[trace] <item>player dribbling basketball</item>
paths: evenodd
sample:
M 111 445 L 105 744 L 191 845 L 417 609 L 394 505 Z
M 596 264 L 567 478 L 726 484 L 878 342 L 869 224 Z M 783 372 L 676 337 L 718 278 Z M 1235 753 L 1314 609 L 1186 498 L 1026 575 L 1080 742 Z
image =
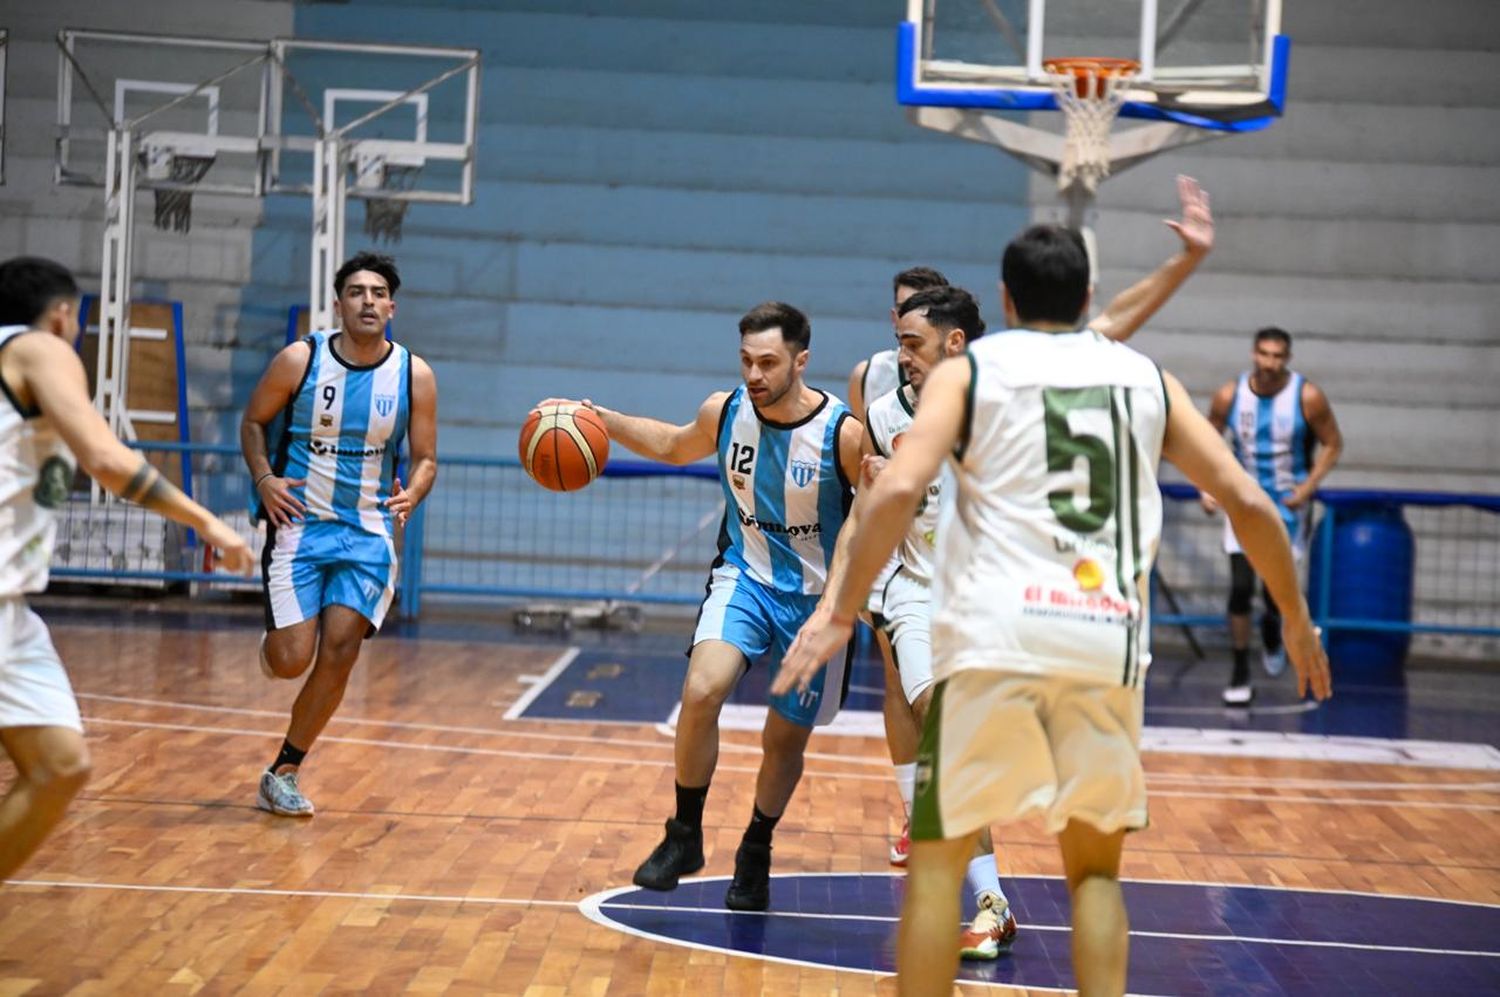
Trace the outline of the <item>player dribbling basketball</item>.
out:
M 682 465 L 716 454 L 727 507 L 720 542 L 693 641 L 676 732 L 676 808 L 661 842 L 635 872 L 634 883 L 651 890 L 674 890 L 680 877 L 703 868 L 702 812 L 718 756 L 718 717 L 725 701 L 755 658 L 770 653 L 772 677 L 793 635 L 811 613 L 822 590 L 833 547 L 851 501 L 850 485 L 859 469 L 860 426 L 840 400 L 803 382 L 812 333 L 806 316 L 788 304 L 769 301 L 749 311 L 739 322 L 742 386 L 707 397 L 693 421 L 681 426 L 617 412 L 585 401 L 601 416 L 612 439 L 643 457 Z M 800 778 L 805 747 L 814 725 L 831 722 L 843 699 L 848 662 L 841 662 L 808 688 L 771 699 L 762 737 L 763 752 L 751 819 L 738 850 L 725 905 L 737 911 L 768 908 L 772 833 Z

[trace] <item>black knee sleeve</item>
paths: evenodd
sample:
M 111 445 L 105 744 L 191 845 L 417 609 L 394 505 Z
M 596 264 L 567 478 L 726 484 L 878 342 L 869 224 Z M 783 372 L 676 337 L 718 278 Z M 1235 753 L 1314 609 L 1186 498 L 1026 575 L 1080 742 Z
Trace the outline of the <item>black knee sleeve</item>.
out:
M 1247 615 L 1251 612 L 1255 583 L 1255 576 L 1247 557 L 1243 553 L 1230 554 L 1231 585 L 1227 611 L 1231 615 Z

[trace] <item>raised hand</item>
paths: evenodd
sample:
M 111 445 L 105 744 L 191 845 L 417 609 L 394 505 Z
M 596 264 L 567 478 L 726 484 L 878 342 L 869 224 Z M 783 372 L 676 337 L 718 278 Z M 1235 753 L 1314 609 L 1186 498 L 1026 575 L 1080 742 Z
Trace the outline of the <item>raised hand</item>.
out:
M 1178 193 L 1181 204 L 1181 220 L 1168 219 L 1163 222 L 1178 235 L 1189 252 L 1200 254 L 1207 254 L 1213 247 L 1215 231 L 1209 196 L 1193 178 L 1179 174 L 1177 178 Z

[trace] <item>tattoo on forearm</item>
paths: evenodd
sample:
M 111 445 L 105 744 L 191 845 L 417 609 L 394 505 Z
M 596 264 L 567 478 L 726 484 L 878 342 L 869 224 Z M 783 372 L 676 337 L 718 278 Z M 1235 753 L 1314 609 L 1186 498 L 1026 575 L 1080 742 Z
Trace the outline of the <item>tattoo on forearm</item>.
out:
M 122 490 L 121 496 L 129 501 L 140 503 L 141 499 L 145 494 L 153 478 L 159 478 L 159 474 L 153 466 L 143 459 L 139 468 Z
M 178 488 L 144 460 L 141 468 L 122 492 L 122 497 L 152 511 L 163 512 L 172 506 L 172 499 L 181 493 Z

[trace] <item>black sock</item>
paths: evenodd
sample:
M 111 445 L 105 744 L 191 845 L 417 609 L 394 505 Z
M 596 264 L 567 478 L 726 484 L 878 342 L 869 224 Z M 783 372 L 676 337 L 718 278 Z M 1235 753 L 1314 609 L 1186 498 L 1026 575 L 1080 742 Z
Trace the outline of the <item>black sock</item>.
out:
M 676 783 L 676 820 L 696 830 L 701 830 L 703 813 L 709 786 L 697 787 L 686 787 Z
M 1233 669 L 1230 686 L 1242 686 L 1249 685 L 1250 680 L 1249 669 L 1249 655 L 1248 648 L 1234 648 L 1233 653 Z
M 756 805 L 753 809 L 752 818 L 743 837 L 744 843 L 752 843 L 770 846 L 774 829 L 781 816 L 772 817 L 764 814 Z
M 1281 650 L 1282 645 L 1281 632 L 1281 617 L 1268 614 L 1262 617 L 1261 626 L 1261 635 L 1263 647 L 1268 654 L 1274 654 Z
M 283 765 L 300 766 L 306 755 L 306 751 L 293 746 L 289 740 L 284 740 L 280 753 L 268 770 L 274 773 Z

